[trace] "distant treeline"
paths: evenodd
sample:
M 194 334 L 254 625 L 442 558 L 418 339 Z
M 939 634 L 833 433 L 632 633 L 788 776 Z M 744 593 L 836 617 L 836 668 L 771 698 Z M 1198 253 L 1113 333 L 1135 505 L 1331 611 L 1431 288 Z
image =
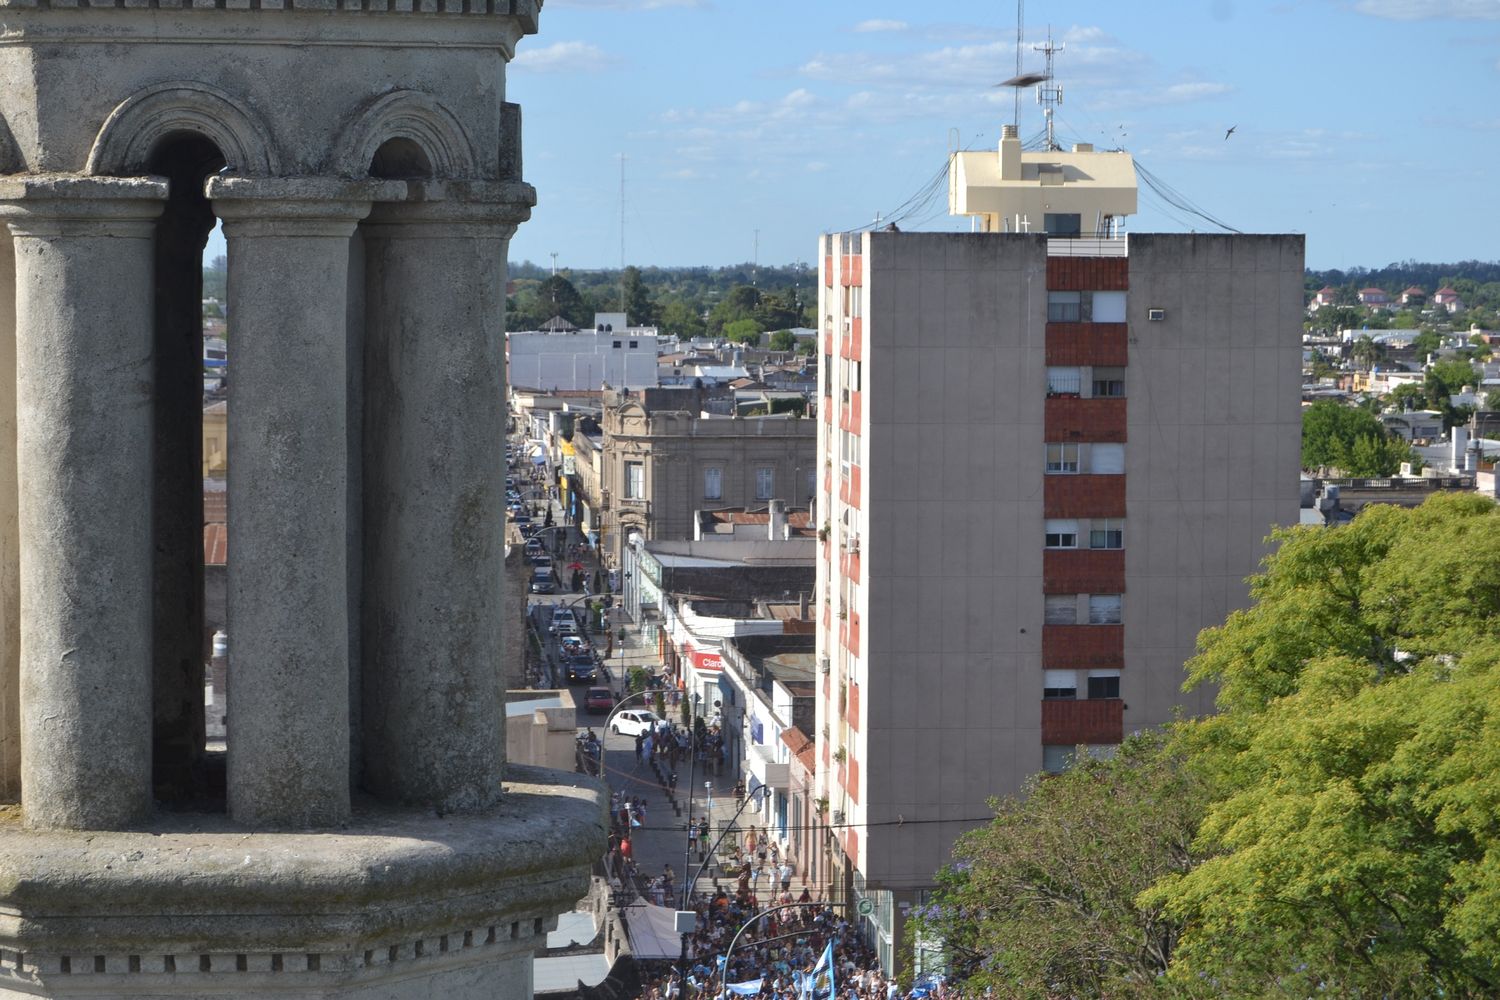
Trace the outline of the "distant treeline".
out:
M 1390 264 L 1378 269 L 1358 267 L 1347 269 L 1307 270 L 1305 280 L 1308 291 L 1315 291 L 1327 286 L 1335 288 L 1354 287 L 1359 288 L 1376 287 L 1396 294 L 1411 286 L 1421 287 L 1429 295 L 1445 285 L 1451 286 L 1463 296 L 1487 285 L 1500 286 L 1500 261 L 1481 261 L 1471 260 L 1454 263 L 1428 263 L 1409 260 Z

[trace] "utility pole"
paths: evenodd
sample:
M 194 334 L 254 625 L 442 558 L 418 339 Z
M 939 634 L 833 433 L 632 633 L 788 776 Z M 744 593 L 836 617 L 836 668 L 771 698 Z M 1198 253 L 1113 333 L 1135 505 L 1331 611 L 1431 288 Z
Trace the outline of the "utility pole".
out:
M 759 233 L 760 231 L 757 227 L 754 231 L 752 267 L 752 286 L 758 286 L 758 251 Z
M 557 271 L 557 259 L 559 255 L 556 251 L 550 253 L 552 261 L 551 272 L 551 276 L 555 278 Z

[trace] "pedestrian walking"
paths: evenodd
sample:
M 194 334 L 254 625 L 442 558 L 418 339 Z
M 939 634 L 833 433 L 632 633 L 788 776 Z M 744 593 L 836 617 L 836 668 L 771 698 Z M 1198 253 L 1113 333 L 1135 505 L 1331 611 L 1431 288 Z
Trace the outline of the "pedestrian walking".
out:
M 779 870 L 780 886 L 781 890 L 785 893 L 790 891 L 791 883 L 794 873 L 794 867 L 788 858 L 781 866 Z

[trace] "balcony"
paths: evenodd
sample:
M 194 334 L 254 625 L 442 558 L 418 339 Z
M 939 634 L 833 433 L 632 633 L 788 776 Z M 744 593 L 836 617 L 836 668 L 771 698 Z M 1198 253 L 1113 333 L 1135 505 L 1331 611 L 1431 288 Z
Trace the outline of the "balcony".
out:
M 1049 366 L 1090 366 L 1123 367 L 1128 364 L 1128 325 L 1123 323 L 1081 323 L 1050 323 L 1046 324 L 1045 363 Z
M 1101 550 L 1079 549 L 1049 549 L 1044 552 L 1043 573 L 1043 590 L 1045 594 L 1108 594 L 1123 593 L 1125 586 L 1125 562 L 1123 549 Z
M 1080 398 L 1063 395 L 1053 395 L 1045 399 L 1044 418 L 1045 440 L 1051 442 L 1079 441 L 1083 442 L 1126 443 L 1126 400 L 1122 398 Z
M 1093 669 L 1122 668 L 1124 664 L 1123 645 L 1124 625 L 1062 625 L 1048 624 L 1043 626 L 1042 645 L 1042 667 L 1049 669 Z
M 1124 249 L 1124 241 L 1087 239 L 1050 239 L 1048 243 L 1049 253 L 1047 264 L 1047 290 L 1052 291 L 1126 291 L 1129 287 L 1129 260 L 1121 253 L 1107 255 L 1076 252 L 1072 254 L 1058 254 L 1053 252 L 1053 246 L 1076 251 L 1084 251 L 1103 247 L 1111 250 Z
M 1059 474 L 1044 476 L 1044 516 L 1048 518 L 1122 518 L 1126 516 L 1125 475 L 1069 475 Z
M 1119 699 L 1088 699 L 1084 700 L 1043 700 L 1042 705 L 1042 745 L 1075 746 L 1079 744 L 1116 744 L 1123 740 L 1123 701 Z

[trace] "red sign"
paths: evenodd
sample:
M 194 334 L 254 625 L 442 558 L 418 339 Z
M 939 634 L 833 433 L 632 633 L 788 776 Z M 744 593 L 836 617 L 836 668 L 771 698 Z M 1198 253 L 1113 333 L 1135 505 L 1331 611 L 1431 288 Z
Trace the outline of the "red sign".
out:
M 721 672 L 723 668 L 722 656 L 716 652 L 695 651 L 689 647 L 690 658 L 695 668 L 700 671 L 709 672 Z

